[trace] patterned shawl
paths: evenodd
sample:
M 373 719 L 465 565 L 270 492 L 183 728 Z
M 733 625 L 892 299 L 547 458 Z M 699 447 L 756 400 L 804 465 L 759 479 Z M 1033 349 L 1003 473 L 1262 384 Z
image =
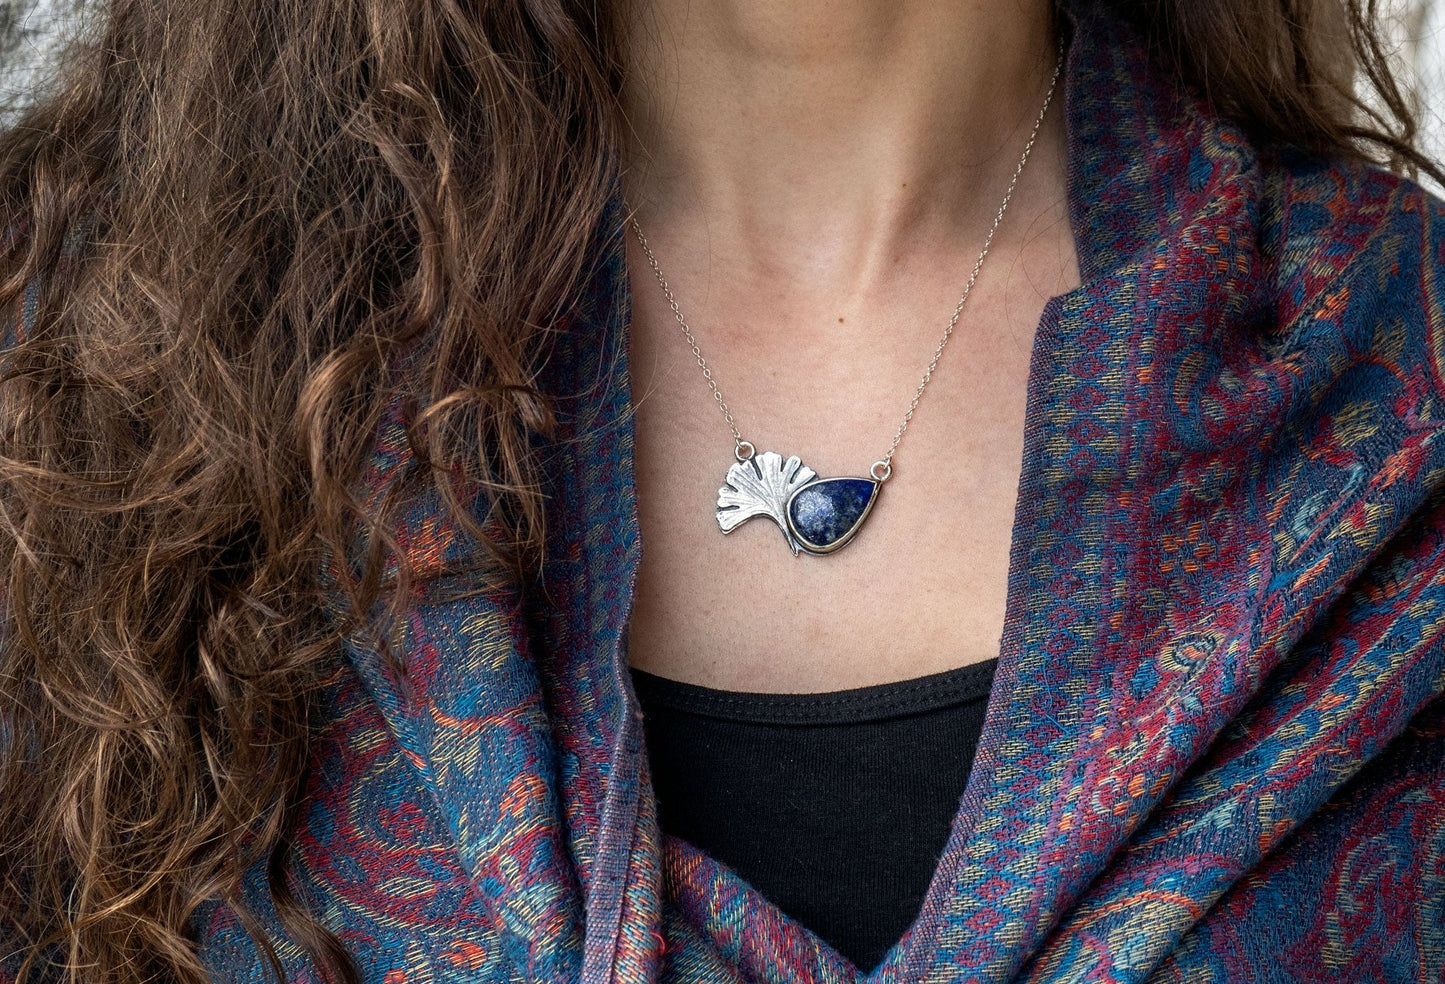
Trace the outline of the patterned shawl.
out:
M 1045 982 L 1439 982 L 1445 974 L 1445 319 L 1445 204 L 1383 170 L 1259 146 L 1151 63 L 1133 31 L 1083 0 L 1065 18 L 1069 201 L 1084 285 L 1048 302 L 1034 344 L 1000 662 L 975 765 L 919 918 L 868 980 L 877 984 Z M 356 954 L 367 982 L 852 984 L 866 976 L 717 862 L 658 830 L 638 712 L 620 650 L 639 556 L 625 336 L 629 310 L 617 209 L 599 235 L 598 270 L 582 312 L 564 329 L 546 381 L 561 407 L 561 434 L 539 449 L 550 477 L 550 554 L 542 591 L 416 602 L 394 633 L 410 664 L 403 687 L 365 644 L 351 643 L 330 687 L 295 858 L 295 884 Z M 265 981 L 265 964 L 230 909 L 211 907 L 196 922 L 204 956 L 220 981 Z M 474 549 L 431 496 L 417 494 L 399 532 L 422 570 Z M 379 431 L 368 483 L 379 495 L 409 464 L 401 405 Z M 263 926 L 284 939 L 259 870 L 246 883 Z M 303 951 L 286 941 L 280 955 L 294 981 L 317 978 Z

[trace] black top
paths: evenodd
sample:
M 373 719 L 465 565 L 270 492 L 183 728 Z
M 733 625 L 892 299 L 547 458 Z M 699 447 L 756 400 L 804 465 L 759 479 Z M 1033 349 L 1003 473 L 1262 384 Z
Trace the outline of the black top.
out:
M 836 692 L 808 694 L 752 694 L 714 690 L 631 671 L 641 708 L 662 829 L 691 843 L 734 870 L 782 910 L 808 927 L 864 971 L 874 968 L 914 921 L 947 839 L 973 759 L 996 663 L 992 661 L 902 682 Z

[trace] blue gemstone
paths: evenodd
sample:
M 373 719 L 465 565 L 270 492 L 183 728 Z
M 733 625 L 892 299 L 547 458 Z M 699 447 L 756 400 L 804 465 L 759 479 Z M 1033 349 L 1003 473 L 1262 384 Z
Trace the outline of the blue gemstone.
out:
M 788 502 L 789 526 L 804 548 L 817 552 L 825 552 L 841 545 L 856 531 L 877 492 L 879 482 L 864 478 L 847 477 L 817 480 L 795 491 Z

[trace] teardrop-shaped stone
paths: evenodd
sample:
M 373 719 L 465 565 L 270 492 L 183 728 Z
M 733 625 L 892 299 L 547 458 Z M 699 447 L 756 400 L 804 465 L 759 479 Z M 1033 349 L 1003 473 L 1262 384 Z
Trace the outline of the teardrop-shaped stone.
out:
M 871 508 L 880 484 L 870 478 L 842 477 L 816 480 L 794 491 L 788 500 L 787 509 L 788 524 L 794 537 L 809 553 L 827 553 L 839 549 L 854 536 Z

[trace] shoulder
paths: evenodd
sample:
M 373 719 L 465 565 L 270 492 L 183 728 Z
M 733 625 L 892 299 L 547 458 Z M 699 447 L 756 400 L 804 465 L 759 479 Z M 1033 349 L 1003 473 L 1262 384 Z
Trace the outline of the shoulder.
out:
M 1275 324 L 1281 338 L 1314 339 L 1333 332 L 1356 349 L 1394 354 L 1399 360 L 1441 378 L 1439 360 L 1445 349 L 1445 200 L 1419 182 L 1365 161 L 1335 159 L 1288 148 L 1260 154 L 1257 228 L 1263 277 L 1272 289 Z

